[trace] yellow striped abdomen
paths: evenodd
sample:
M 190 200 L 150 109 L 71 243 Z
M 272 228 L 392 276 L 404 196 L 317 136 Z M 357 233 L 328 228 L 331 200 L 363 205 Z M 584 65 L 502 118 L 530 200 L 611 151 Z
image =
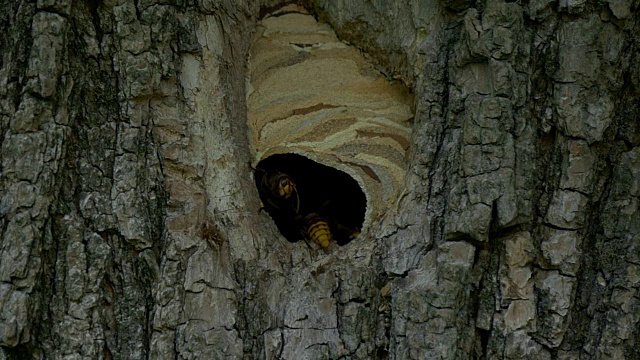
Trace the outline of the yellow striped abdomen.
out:
M 327 248 L 332 238 L 332 235 L 328 223 L 322 219 L 318 218 L 314 218 L 309 221 L 307 231 L 309 238 L 322 247 Z

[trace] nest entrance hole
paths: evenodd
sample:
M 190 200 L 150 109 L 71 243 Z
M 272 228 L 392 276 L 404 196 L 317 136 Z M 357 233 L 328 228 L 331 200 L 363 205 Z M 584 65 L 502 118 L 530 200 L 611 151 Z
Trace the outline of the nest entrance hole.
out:
M 349 175 L 342 171 L 319 163 L 298 154 L 287 153 L 272 155 L 258 162 L 254 176 L 256 185 L 265 209 L 272 218 L 283 236 L 290 242 L 296 242 L 304 238 L 305 218 L 316 214 L 326 220 L 330 227 L 333 239 L 340 246 L 347 244 L 359 234 L 364 221 L 367 203 L 365 195 L 357 182 Z M 269 191 L 269 179 L 275 174 L 287 174 L 295 184 L 297 194 L 293 194 L 286 202 L 278 202 L 273 199 L 274 195 Z

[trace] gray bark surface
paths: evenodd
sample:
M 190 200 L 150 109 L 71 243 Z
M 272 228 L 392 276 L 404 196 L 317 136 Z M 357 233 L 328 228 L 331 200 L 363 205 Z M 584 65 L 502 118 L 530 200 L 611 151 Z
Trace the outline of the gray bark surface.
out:
M 226 0 L 42 0 L 0 2 L 0 136 L 0 358 L 206 359 L 639 359 L 640 335 L 640 29 L 637 0 L 507 2 L 500 0 L 308 1 L 308 9 L 333 26 L 340 38 L 360 48 L 382 72 L 407 84 L 415 94 L 415 115 L 404 195 L 390 212 L 359 238 L 328 253 L 310 251 L 304 242 L 287 243 L 268 216 L 259 212 L 259 198 L 248 165 L 245 90 L 248 50 L 256 22 L 266 13 L 284 4 L 276 1 L 245 2 Z

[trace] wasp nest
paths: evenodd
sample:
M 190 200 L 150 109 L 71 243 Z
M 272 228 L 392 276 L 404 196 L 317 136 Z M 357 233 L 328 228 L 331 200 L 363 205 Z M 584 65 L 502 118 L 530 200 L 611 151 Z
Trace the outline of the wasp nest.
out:
M 328 24 L 319 23 L 304 10 L 291 4 L 259 22 L 250 52 L 249 68 L 250 74 L 247 87 L 248 125 L 255 166 L 262 160 L 277 154 L 297 154 L 321 164 L 340 170 L 355 179 L 366 196 L 366 213 L 363 217 L 365 227 L 376 217 L 387 209 L 396 201 L 404 181 L 405 157 L 409 144 L 410 122 L 413 117 L 411 95 L 403 84 L 389 81 L 373 68 L 356 48 L 341 42 Z M 329 182 L 319 185 L 337 189 L 342 185 Z

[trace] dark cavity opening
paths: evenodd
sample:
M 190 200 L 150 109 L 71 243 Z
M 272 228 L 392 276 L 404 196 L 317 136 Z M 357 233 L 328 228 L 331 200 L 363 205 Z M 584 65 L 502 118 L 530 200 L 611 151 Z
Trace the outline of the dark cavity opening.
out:
M 341 246 L 347 244 L 359 234 L 364 220 L 366 208 L 366 197 L 359 185 L 351 176 L 344 172 L 318 163 L 303 156 L 295 154 L 277 154 L 261 160 L 254 171 L 255 182 L 263 204 L 263 208 L 272 218 L 283 236 L 290 242 L 296 242 L 305 238 L 311 242 L 314 240 L 310 234 L 310 225 L 319 219 L 329 225 L 332 236 L 332 241 Z M 289 184 L 288 179 L 295 185 L 295 190 L 290 191 L 287 198 L 280 195 L 288 191 L 279 192 L 282 188 L 286 189 Z

